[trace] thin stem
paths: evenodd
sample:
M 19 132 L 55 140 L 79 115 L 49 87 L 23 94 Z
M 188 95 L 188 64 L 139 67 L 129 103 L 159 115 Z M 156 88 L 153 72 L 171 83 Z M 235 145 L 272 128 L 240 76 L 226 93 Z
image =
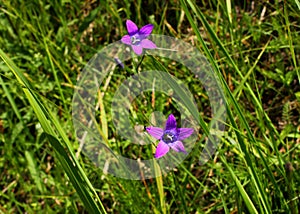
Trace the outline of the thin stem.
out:
M 138 69 L 142 62 L 145 56 L 146 55 L 143 55 L 140 61 L 136 67 L 136 72 L 139 73 L 138 70 Z

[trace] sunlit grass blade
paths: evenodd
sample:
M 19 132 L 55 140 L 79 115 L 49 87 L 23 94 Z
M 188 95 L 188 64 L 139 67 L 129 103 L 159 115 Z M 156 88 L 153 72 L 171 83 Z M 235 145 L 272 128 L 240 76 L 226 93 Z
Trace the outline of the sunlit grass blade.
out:
M 226 167 L 229 171 L 232 177 L 232 178 L 236 185 L 241 195 L 244 200 L 245 204 L 247 207 L 250 213 L 254 213 L 258 214 L 259 213 L 255 207 L 252 201 L 244 188 L 240 182 L 238 178 L 235 174 L 231 167 L 227 164 L 226 159 L 223 157 L 221 157 L 222 162 L 224 163 Z
M 154 168 L 156 175 L 160 175 L 162 176 L 157 176 L 156 179 L 156 183 L 159 196 L 160 201 L 161 209 L 162 212 L 160 212 L 165 214 L 166 212 L 165 196 L 163 186 L 163 176 L 161 175 L 161 171 L 159 165 L 157 164 L 155 158 L 153 161 Z
M 244 76 L 241 72 L 237 65 L 229 53 L 207 21 L 202 13 L 192 1 L 188 0 L 187 1 L 192 10 L 196 15 L 198 19 L 202 22 L 212 39 L 217 45 L 219 47 L 238 75 L 244 80 Z M 216 74 L 222 79 L 226 92 L 230 94 L 231 92 L 219 69 L 215 61 L 207 47 L 200 33 L 198 28 L 195 24 L 187 7 L 186 4 L 181 4 L 185 9 L 187 13 L 187 16 L 195 32 L 197 37 L 201 43 L 204 50 L 210 61 L 215 68 L 215 71 L 219 71 Z M 245 82 L 245 85 L 251 96 L 255 104 L 258 108 L 265 119 L 268 127 L 280 140 L 279 135 L 271 120 L 264 110 L 261 103 L 257 98 L 252 88 L 248 82 Z M 243 115 L 241 115 L 243 119 L 243 124 L 247 127 L 245 127 L 250 138 L 255 141 L 255 139 Z M 283 162 L 281 156 L 277 149 L 276 145 L 272 148 L 274 148 L 276 153 L 279 160 L 280 167 L 282 173 L 284 170 Z M 266 168 L 274 185 L 277 189 L 279 191 L 273 175 L 270 171 L 268 165 L 265 165 Z M 242 90 L 244 88 L 240 87 L 238 91 Z M 233 95 L 231 100 L 236 99 Z M 234 108 L 239 108 L 236 104 Z M 260 154 L 261 158 L 264 159 L 264 157 Z M 264 48 L 266 49 L 267 43 Z M 258 148 L 258 154 L 260 151 Z M 236 103 L 238 102 L 234 102 L 234 104 Z
M 241 148 L 245 155 L 245 159 L 251 173 L 252 181 L 253 181 L 261 200 L 265 212 L 270 213 L 271 211 L 269 202 L 267 199 L 267 195 L 262 186 L 262 182 L 261 182 L 254 166 L 251 160 L 250 155 L 244 142 L 243 138 L 239 132 L 236 132 L 237 137 L 238 137 Z M 241 72 L 240 72 L 232 58 L 230 56 L 228 52 L 217 37 L 213 30 L 202 14 L 197 8 L 193 2 L 189 0 L 186 0 L 187 4 L 191 7 L 193 11 L 196 15 L 201 21 L 204 25 L 212 37 L 219 45 L 221 49 L 225 54 L 233 66 L 240 76 L 242 76 Z M 225 87 L 226 94 L 228 94 L 230 103 L 234 105 L 234 108 L 246 129 L 251 143 L 252 141 L 254 145 L 258 145 L 243 114 L 231 92 L 223 78 L 220 72 L 218 74 L 222 80 Z M 208 57 L 210 62 L 214 65 L 215 70 L 219 72 L 219 69 L 202 38 L 200 33 L 194 22 L 189 10 L 188 9 L 185 1 L 181 0 L 181 4 L 185 11 L 189 20 L 189 21 L 193 28 L 198 38 L 201 43 L 204 50 Z M 232 117 L 232 114 L 229 109 L 228 113 L 232 124 L 235 130 L 239 130 Z M 257 149 L 265 165 L 268 170 L 268 166 L 264 160 L 264 158 L 261 153 L 260 149 Z M 273 177 L 272 173 L 269 172 L 270 176 Z
M 157 164 L 157 160 L 155 158 L 151 161 L 153 161 L 154 173 L 155 171 L 156 179 L 155 177 L 157 189 L 159 197 L 160 204 L 161 210 L 160 208 L 160 212 L 156 209 L 155 208 L 155 213 L 164 213 L 164 214 L 167 213 L 166 207 L 165 196 L 164 188 L 163 183 L 163 177 L 162 172 L 158 163 Z M 151 123 L 156 124 L 156 119 L 154 115 L 150 118 L 151 122 Z M 154 154 L 156 149 L 156 148 L 152 145 L 152 150 Z
M 108 130 L 107 119 L 106 119 L 107 117 L 106 112 L 104 106 L 103 100 L 103 96 L 100 90 L 98 90 L 98 104 L 100 109 L 100 113 L 101 129 L 105 139 L 108 139 Z
M 208 135 L 209 137 L 209 131 L 207 126 L 203 119 L 204 118 L 199 117 L 198 111 L 195 107 L 192 101 L 188 95 L 187 95 L 173 78 L 168 72 L 166 68 L 157 60 L 151 56 L 154 68 L 155 66 L 159 71 L 164 71 L 164 72 L 160 74 L 163 75 L 162 78 L 163 79 L 170 85 L 182 100 L 184 103 L 184 105 L 189 111 L 197 121 L 200 125 L 207 137 Z
M 64 94 L 61 87 L 61 84 L 58 78 L 57 72 L 54 66 L 54 64 L 52 60 L 52 56 L 50 52 L 49 48 L 47 44 L 46 38 L 43 38 L 44 42 L 45 48 L 49 62 L 51 66 L 52 71 L 55 79 L 56 84 L 58 88 L 60 96 L 62 100 L 62 102 L 64 106 L 65 112 L 67 109 L 66 102 Z
M 28 82 L 17 66 L 13 62 L 0 48 L 0 56 L 13 73 L 23 88 L 23 90 L 40 123 L 54 149 L 55 149 L 57 153 L 57 157 L 60 161 L 66 173 L 77 191 L 87 210 L 88 210 L 92 213 L 106 213 L 106 212 L 99 198 L 85 174 L 78 161 L 75 157 L 75 155 L 71 149 L 70 144 L 68 145 L 66 141 L 68 142 L 67 138 L 62 128 L 60 128 L 59 123 L 55 123 L 58 132 L 60 136 L 64 139 L 64 143 L 60 143 L 55 136 L 56 136 L 56 131 L 54 130 L 49 122 L 49 118 L 53 123 L 53 117 L 47 112 L 45 107 L 41 103 L 38 99 L 36 95 L 32 91 L 30 86 Z M 67 148 L 69 153 L 67 154 L 63 146 L 63 145 Z

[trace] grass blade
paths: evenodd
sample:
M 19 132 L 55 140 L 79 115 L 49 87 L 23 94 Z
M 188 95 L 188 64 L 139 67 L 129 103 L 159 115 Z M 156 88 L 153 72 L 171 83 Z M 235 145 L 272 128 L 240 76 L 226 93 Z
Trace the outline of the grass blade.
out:
M 32 92 L 31 88 L 28 82 L 17 66 L 13 62 L 0 48 L 0 56 L 7 65 L 11 70 L 19 82 L 23 86 L 23 90 L 26 96 L 29 101 L 31 106 L 34 110 L 38 119 L 50 142 L 56 151 L 57 153 L 57 157 L 62 165 L 66 173 L 70 179 L 74 187 L 77 191 L 87 210 L 92 213 L 106 213 L 102 204 L 100 200 L 92 186 L 90 182 L 83 171 L 72 150 L 70 150 L 70 145 L 66 145 L 66 141 L 61 141 L 65 143 L 63 144 L 60 143 L 55 136 L 56 136 L 55 131 L 51 126 L 49 122 L 49 118 L 53 122 L 55 122 L 56 127 L 60 128 L 58 131 L 60 135 L 64 140 L 68 139 L 63 130 L 58 124 L 60 124 L 57 121 L 53 121 L 54 118 L 47 112 L 45 108 L 38 99 L 36 95 Z M 65 145 L 69 153 L 67 154 L 64 147 L 61 145 Z M 99 208 L 98 202 L 102 208 Z

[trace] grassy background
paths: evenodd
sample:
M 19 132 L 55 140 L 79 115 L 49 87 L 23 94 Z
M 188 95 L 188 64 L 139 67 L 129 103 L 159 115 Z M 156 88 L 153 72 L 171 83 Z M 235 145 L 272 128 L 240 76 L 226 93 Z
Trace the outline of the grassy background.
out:
M 0 1 L 0 55 L 2 59 L 0 63 L 0 107 L 0 213 L 94 213 L 99 212 L 106 213 L 299 213 L 300 159 L 300 132 L 299 115 L 300 111 L 299 62 L 300 40 L 299 35 L 300 5 L 298 0 L 266 2 L 246 1 L 191 1 L 187 0 L 169 1 L 81 1 L 13 1 Z M 222 140 L 222 144 L 213 158 L 202 167 L 197 164 L 200 151 L 193 151 L 179 167 L 167 175 L 159 178 L 140 181 L 125 180 L 105 175 L 82 154 L 76 159 L 76 152 L 79 146 L 72 127 L 71 104 L 77 77 L 88 60 L 96 53 L 108 44 L 119 40 L 126 32 L 125 19 L 132 19 L 139 27 L 151 22 L 155 27 L 153 33 L 173 36 L 196 46 L 208 59 L 222 80 L 228 104 L 228 118 L 226 132 Z M 170 72 L 185 82 L 204 112 L 208 111 L 206 94 L 190 76 L 171 67 Z M 128 69 L 113 77 L 103 99 L 106 105 L 104 112 L 109 112 L 108 105 L 119 83 L 135 71 Z M 106 115 L 109 140 L 121 141 L 115 134 L 110 115 Z M 157 101 L 158 108 L 168 114 L 175 110 L 161 97 Z M 143 113 L 148 111 L 146 106 L 136 111 L 137 118 L 146 123 Z M 133 153 L 128 146 L 122 146 L 122 151 L 129 156 Z

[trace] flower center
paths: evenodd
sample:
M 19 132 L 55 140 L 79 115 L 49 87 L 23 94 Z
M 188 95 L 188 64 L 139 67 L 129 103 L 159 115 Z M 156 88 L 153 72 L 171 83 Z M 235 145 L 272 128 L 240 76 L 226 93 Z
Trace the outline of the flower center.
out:
M 130 38 L 132 45 L 138 45 L 139 44 L 141 40 L 140 39 L 137 35 L 133 35 L 135 36 L 131 36 Z
M 172 143 L 176 141 L 177 141 L 177 137 L 173 132 L 169 131 L 165 131 L 162 137 L 162 139 L 165 143 L 169 144 L 167 143 Z

